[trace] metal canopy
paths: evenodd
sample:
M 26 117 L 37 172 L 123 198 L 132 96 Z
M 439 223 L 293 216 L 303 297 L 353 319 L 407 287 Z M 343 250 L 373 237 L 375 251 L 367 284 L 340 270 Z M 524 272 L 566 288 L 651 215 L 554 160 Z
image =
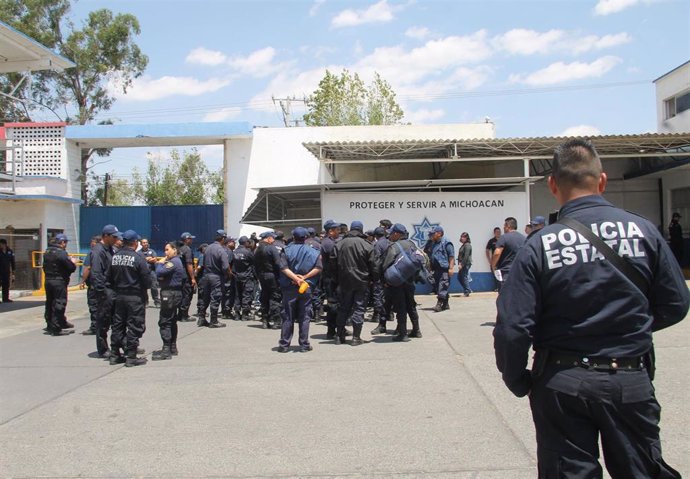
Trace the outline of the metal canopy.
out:
M 65 58 L 54 53 L 44 46 L 27 36 L 4 23 L 0 21 L 0 73 L 7 73 L 46 70 L 55 70 L 59 71 L 76 66 L 73 62 Z

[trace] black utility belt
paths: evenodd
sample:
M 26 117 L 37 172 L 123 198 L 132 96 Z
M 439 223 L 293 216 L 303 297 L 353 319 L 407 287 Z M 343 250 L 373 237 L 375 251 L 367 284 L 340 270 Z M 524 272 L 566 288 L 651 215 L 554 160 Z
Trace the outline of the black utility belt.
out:
M 610 358 L 585 356 L 550 352 L 548 357 L 547 364 L 565 367 L 570 367 L 575 366 L 595 370 L 609 371 L 622 370 L 642 370 L 646 367 L 642 356 L 638 357 Z

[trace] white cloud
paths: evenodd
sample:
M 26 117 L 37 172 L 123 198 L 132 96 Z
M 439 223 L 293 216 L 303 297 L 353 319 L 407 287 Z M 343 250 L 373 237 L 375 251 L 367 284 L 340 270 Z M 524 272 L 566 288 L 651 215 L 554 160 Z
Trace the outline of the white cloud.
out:
M 364 9 L 355 10 L 351 9 L 347 9 L 340 12 L 331 20 L 331 27 L 336 28 L 347 27 L 370 23 L 385 23 L 394 19 L 394 12 L 395 8 L 387 3 L 387 0 L 382 0 Z
M 301 72 L 295 71 L 289 71 L 279 72 L 262 91 L 258 93 L 250 100 L 249 105 L 251 109 L 267 112 L 273 112 L 277 109 L 270 97 L 274 96 L 278 98 L 290 97 L 294 96 L 300 99 L 309 95 L 315 91 L 326 70 L 339 74 L 344 67 L 331 65 L 326 67 L 309 70 Z M 300 108 L 299 103 L 294 103 L 293 108 L 294 117 L 298 117 L 299 113 L 294 112 Z
M 241 73 L 256 77 L 264 77 L 273 73 L 277 70 L 284 67 L 284 64 L 275 64 L 273 62 L 276 52 L 272 46 L 255 51 L 244 57 L 234 57 L 228 60 L 227 64 Z
M 407 37 L 413 38 L 421 40 L 425 38 L 430 35 L 430 30 L 425 27 L 414 26 L 407 29 L 405 33 Z
M 123 100 L 149 101 L 177 95 L 188 96 L 198 96 L 207 93 L 216 91 L 232 83 L 229 79 L 212 78 L 207 80 L 199 80 L 195 78 L 166 76 L 156 79 L 146 76 L 136 79 L 126 95 L 122 95 L 121 90 L 118 91 L 115 85 L 111 85 L 111 91 L 119 98 Z
M 325 2 L 325 0 L 315 0 L 313 5 L 312 6 L 309 11 L 309 16 L 312 17 L 316 16 L 317 13 L 320 8 Z
M 215 171 L 223 167 L 223 145 L 203 145 L 198 147 L 197 146 L 197 151 L 200 156 L 204 162 L 211 171 Z
M 604 56 L 590 63 L 576 62 L 568 63 L 558 62 L 554 63 L 543 69 L 527 75 L 516 74 L 510 75 L 509 81 L 513 83 L 523 83 L 528 85 L 537 86 L 549 85 L 590 78 L 597 78 L 604 75 L 622 61 L 620 58 L 613 56 Z
M 412 124 L 416 124 L 433 123 L 444 117 L 446 113 L 443 109 L 435 109 L 431 110 L 427 109 L 422 109 L 414 111 L 407 111 L 403 120 L 404 122 L 408 122 Z
M 604 16 L 614 13 L 616 13 L 640 3 L 640 0 L 599 0 L 597 4 L 594 8 L 594 14 Z
M 228 107 L 213 111 L 209 113 L 204 116 L 202 121 L 207 122 L 212 122 L 223 121 L 236 118 L 240 116 L 242 112 L 242 109 L 238 107 Z
M 574 54 L 578 54 L 610 48 L 630 42 L 632 38 L 629 34 L 624 32 L 602 36 L 592 35 L 583 36 L 561 30 L 553 29 L 545 32 L 523 29 L 513 29 L 503 34 L 495 36 L 491 41 L 492 45 L 498 50 L 502 50 L 514 55 L 522 55 L 545 54 L 563 52 Z
M 591 125 L 576 125 L 578 126 L 573 126 L 566 129 L 557 136 L 565 137 L 582 136 L 586 137 L 591 136 L 597 136 L 601 134 L 600 130 L 596 127 Z
M 185 60 L 187 63 L 211 66 L 217 66 L 227 62 L 227 57 L 222 52 L 211 50 L 201 47 L 193 50 L 188 54 Z

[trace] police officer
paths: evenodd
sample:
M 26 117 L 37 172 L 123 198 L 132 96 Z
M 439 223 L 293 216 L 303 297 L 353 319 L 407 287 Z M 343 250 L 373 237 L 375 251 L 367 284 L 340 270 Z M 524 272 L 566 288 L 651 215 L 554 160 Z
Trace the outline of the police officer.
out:
M 682 228 L 680 221 L 681 216 L 678 212 L 674 212 L 668 228 L 670 244 L 670 247 L 679 264 L 682 264 L 684 247 L 683 242 Z
M 90 277 L 93 250 L 96 244 L 100 243 L 102 238 L 99 234 L 91 238 L 90 245 L 90 251 L 85 257 L 83 264 L 81 282 L 79 286 L 82 289 L 87 288 L 87 304 L 90 315 L 90 326 L 85 330 L 80 333 L 83 335 L 95 335 L 97 331 L 97 324 L 98 302 L 95 289 L 92 287 Z
M 321 281 L 327 303 L 324 309 L 326 313 L 327 331 L 327 339 L 335 339 L 336 335 L 337 312 L 338 308 L 337 291 L 337 270 L 333 256 L 336 243 L 340 240 L 339 233 L 341 224 L 332 220 L 327 220 L 324 224 L 324 230 L 326 234 L 321 243 L 321 255 L 323 270 L 322 269 Z
M 236 296 L 234 308 L 235 312 L 235 317 L 239 320 L 250 321 L 252 313 L 251 310 L 254 297 L 256 278 L 254 253 L 249 249 L 250 241 L 246 236 L 241 236 L 238 241 L 239 245 L 233 252 L 232 271 L 236 286 Z
M 240 318 L 235 318 L 233 309 L 235 304 L 236 296 L 236 280 L 232 274 L 224 280 L 223 289 L 223 294 L 221 308 L 221 317 L 224 319 L 238 319 Z M 225 251 L 228 257 L 228 261 L 232 269 L 234 258 L 234 251 L 236 248 L 236 239 L 228 236 L 225 243 Z
M 271 231 L 267 231 L 260 234 L 261 240 L 255 252 L 255 267 L 257 276 L 261 286 L 261 292 L 260 299 L 261 307 L 262 327 L 265 329 L 276 329 L 280 328 L 281 315 L 281 306 L 282 300 L 280 287 L 278 282 L 280 271 L 280 251 L 274 246 L 275 238 L 275 233 Z
M 348 232 L 342 240 L 336 244 L 333 255 L 337 272 L 337 282 L 339 306 L 337 319 L 336 344 L 345 344 L 345 325 L 350 318 L 353 326 L 353 334 L 351 345 L 357 346 L 362 344 L 361 334 L 370 281 L 375 277 L 375 258 L 372 244 L 367 241 L 363 231 L 363 224 L 359 221 L 353 221 Z
M 177 317 L 181 295 L 182 285 L 187 274 L 178 255 L 177 245 L 171 242 L 165 245 L 165 260 L 161 263 L 156 264 L 156 274 L 160 282 L 160 291 L 161 305 L 158 324 L 163 345 L 162 349 L 152 352 L 152 360 L 166 360 L 178 355 L 177 340 L 178 330 Z
M 180 316 L 179 321 L 187 322 L 193 320 L 189 315 L 189 310 L 197 283 L 194 274 L 194 257 L 191 246 L 195 237 L 188 232 L 183 232 L 180 237 L 182 244 L 178 250 L 179 255 L 187 272 L 187 279 L 183 285 L 182 292 L 182 299 L 180 305 Z
M 497 240 L 491 263 L 492 268 L 498 281 L 498 288 L 500 293 L 502 286 L 506 281 L 515 258 L 518 252 L 525 242 L 525 237 L 517 231 L 518 226 L 517 221 L 514 217 L 509 217 L 505 219 L 503 228 L 504 234 Z
M 223 245 L 225 244 L 226 234 L 224 230 L 220 229 L 216 231 L 214 242 L 208 245 L 204 254 L 204 272 L 201 289 L 203 293 L 203 302 L 196 325 L 200 327 L 219 328 L 226 327 L 226 324 L 219 322 L 218 317 L 219 310 L 222 299 L 222 290 L 223 284 L 227 276 L 231 274 L 230 267 L 226 250 Z M 206 321 L 206 311 L 208 307 L 210 310 L 210 321 Z
M 11 284 L 14 280 L 16 267 L 15 256 L 13 250 L 9 248 L 6 239 L 2 238 L 0 241 L 0 286 L 2 289 L 2 302 L 6 303 L 13 302 L 9 297 L 9 293 Z
M 380 275 L 372 284 L 372 289 L 374 308 L 374 313 L 372 321 L 378 322 L 378 326 L 370 332 L 373 334 L 382 334 L 386 333 L 387 329 L 386 323 L 389 317 L 389 311 L 386 307 L 387 299 L 387 292 Z M 374 230 L 375 243 L 374 241 L 374 250 L 375 260 L 378 266 L 383 260 L 386 252 L 390 243 L 388 238 L 386 238 L 386 230 L 381 225 Z
M 73 327 L 73 325 L 68 325 L 65 316 L 68 295 L 67 290 L 71 274 L 76 270 L 75 260 L 69 257 L 65 250 L 68 242 L 67 236 L 63 234 L 57 234 L 44 254 L 43 263 L 43 268 L 45 275 L 45 285 L 46 297 L 45 310 L 46 330 L 49 335 L 60 336 L 73 333 L 73 330 L 63 331 L 69 326 Z
M 319 280 L 311 287 L 313 315 L 312 316 L 312 321 L 317 321 L 321 316 L 323 308 L 322 288 L 321 281 L 321 275 L 319 275 Z M 315 228 L 309 226 L 307 229 L 308 236 L 305 240 L 305 244 L 315 249 L 320 252 L 321 246 L 321 239 L 317 236 Z
M 414 286 L 415 277 L 411 277 L 398 286 L 386 284 L 386 289 L 391 298 L 397 321 L 397 332 L 391 339 L 397 342 L 408 342 L 410 337 L 421 338 L 422 334 L 419 325 L 419 318 L 414 297 L 415 285 Z M 402 255 L 401 248 L 406 251 L 416 247 L 407 237 L 408 233 L 406 227 L 397 222 L 390 230 L 389 243 L 382 258 L 379 262 L 379 275 L 383 279 L 384 272 Z M 408 315 L 413 327 L 408 336 L 407 325 L 407 319 Z
M 110 365 L 114 365 L 124 362 L 126 367 L 140 366 L 146 363 L 146 359 L 137 357 L 139 341 L 145 331 L 145 318 L 147 291 L 151 286 L 151 276 L 148 264 L 144 258 L 136 252 L 139 238 L 138 234 L 132 230 L 128 230 L 122 233 L 123 247 L 113 255 L 108 275 L 109 280 L 115 293 L 114 310 L 112 325 Z
M 299 326 L 299 344 L 301 352 L 308 352 L 313 349 L 309 341 L 309 328 L 313 309 L 311 304 L 313 288 L 317 284 L 319 275 L 322 269 L 321 260 L 319 251 L 304 243 L 309 234 L 305 228 L 297 227 L 292 231 L 293 242 L 286 246 L 281 255 L 280 268 L 281 273 L 280 278 L 283 306 L 281 312 L 282 319 L 281 336 L 278 349 L 279 352 L 288 352 L 294 331 L 294 323 L 297 322 Z
M 681 321 L 688 312 L 690 296 L 681 271 L 656 227 L 644 218 L 615 207 L 601 196 L 608 180 L 594 146 L 586 140 L 573 139 L 556 148 L 548 186 L 560 205 L 559 220 L 577 221 L 603 239 L 632 271 L 624 273 L 624 265 L 616 266 L 573 227 L 557 222 L 542 229 L 519 251 L 497 301 L 498 312 L 494 338 L 497 365 L 508 388 L 518 397 L 529 395 L 536 430 L 539 477 L 602 477 L 597 438 L 601 438 L 606 467 L 613 478 L 680 478 L 679 474 L 662 460 L 659 433 L 660 410 L 651 380 L 652 333 Z M 530 346 L 536 351 L 531 371 L 526 368 Z
M 111 265 L 113 253 L 113 248 L 117 241 L 122 239 L 121 233 L 115 225 L 110 224 L 103 227 L 100 243 L 96 244 L 92 250 L 91 265 L 89 276 L 91 284 L 95 291 L 98 307 L 96 321 L 97 330 L 96 335 L 96 344 L 98 356 L 105 359 L 110 357 L 107 334 L 112 321 L 114 302 L 114 292 L 109 281 L 109 272 Z
M 444 229 L 440 226 L 435 226 L 431 231 L 431 237 L 430 252 L 429 256 L 433 273 L 437 294 L 437 303 L 433 309 L 434 313 L 449 309 L 449 287 L 455 264 L 454 251 L 454 245 L 444 237 Z
M 151 274 L 151 298 L 153 301 L 155 307 L 160 307 L 159 288 L 155 272 L 155 268 L 157 261 L 157 256 L 156 251 L 150 248 L 150 244 L 148 238 L 142 238 L 140 243 L 141 249 L 137 252 L 144 257 L 148 264 Z
M 204 301 L 204 297 L 202 281 L 204 269 L 204 254 L 206 249 L 208 245 L 207 243 L 203 243 L 196 249 L 199 254 L 197 261 L 197 264 L 194 270 L 194 274 L 197 284 L 197 306 L 196 304 L 197 311 L 196 316 L 199 317 L 200 312 L 203 307 Z
M 305 243 L 315 249 L 320 250 L 321 242 L 320 238 L 318 237 L 317 237 L 315 228 L 311 227 L 309 227 L 308 229 L 307 227 L 308 236 L 306 240 L 305 239 Z

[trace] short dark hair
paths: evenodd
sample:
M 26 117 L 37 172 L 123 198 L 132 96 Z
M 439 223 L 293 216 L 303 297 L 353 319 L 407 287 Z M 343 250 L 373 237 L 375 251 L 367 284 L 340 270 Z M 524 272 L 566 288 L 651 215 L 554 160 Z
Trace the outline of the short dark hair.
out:
M 599 156 L 594 146 L 589 140 L 579 139 L 571 139 L 557 147 L 554 153 L 551 176 L 560 186 L 583 187 L 591 185 L 592 181 L 598 182 L 603 170 Z
M 0 238 L 0 244 L 5 244 L 5 245 L 7 244 L 7 240 L 3 238 Z
M 517 220 L 513 217 L 507 217 L 505 220 L 505 224 L 512 230 L 517 230 L 518 226 Z

